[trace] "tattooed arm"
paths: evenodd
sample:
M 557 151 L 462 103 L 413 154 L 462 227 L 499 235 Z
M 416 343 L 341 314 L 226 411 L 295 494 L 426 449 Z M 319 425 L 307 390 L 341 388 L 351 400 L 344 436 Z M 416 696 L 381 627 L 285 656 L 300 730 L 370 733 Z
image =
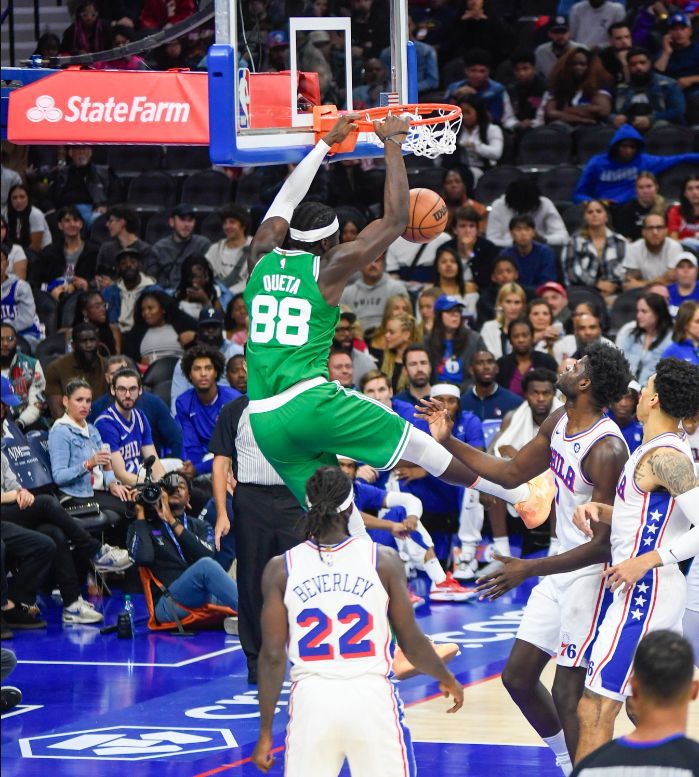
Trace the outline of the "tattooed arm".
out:
M 664 489 L 676 499 L 676 508 L 680 509 L 694 526 L 670 545 L 624 561 L 610 568 L 606 573 L 608 586 L 614 591 L 621 586 L 623 591 L 631 587 L 650 569 L 672 563 L 676 563 L 699 554 L 699 491 L 693 465 L 689 458 L 674 448 L 656 448 L 641 460 L 636 469 L 636 483 L 642 491 L 649 492 Z

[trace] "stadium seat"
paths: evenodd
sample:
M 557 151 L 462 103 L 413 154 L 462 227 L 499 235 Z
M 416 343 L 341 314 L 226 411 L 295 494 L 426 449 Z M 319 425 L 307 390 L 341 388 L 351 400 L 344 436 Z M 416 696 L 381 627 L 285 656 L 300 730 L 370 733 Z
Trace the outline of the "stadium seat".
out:
M 554 168 L 546 171 L 538 177 L 537 181 L 542 195 L 547 197 L 555 202 L 572 201 L 572 196 L 579 179 L 581 172 L 580 166 L 569 164 L 562 164 Z
M 108 214 L 104 213 L 95 218 L 89 229 L 89 233 L 90 239 L 100 244 L 112 238 L 111 237 L 106 225 L 108 218 Z
M 144 240 L 151 245 L 154 245 L 158 240 L 171 234 L 172 230 L 169 224 L 169 213 L 165 212 L 160 212 L 152 215 L 148 221 L 145 229 Z
M 165 356 L 158 359 L 149 366 L 142 379 L 143 385 L 154 389 L 159 383 L 171 380 L 176 366 L 180 359 L 175 356 Z
M 575 157 L 578 163 L 583 164 L 596 154 L 605 152 L 608 149 L 609 143 L 616 131 L 615 127 L 601 126 L 578 127 L 573 133 L 575 152 Z
M 151 392 L 157 396 L 166 404 L 168 408 L 171 406 L 171 398 L 172 380 L 167 380 L 158 383 L 152 387 Z
M 626 291 L 619 295 L 615 300 L 611 309 L 610 316 L 609 331 L 610 335 L 618 333 L 623 325 L 633 320 L 636 314 L 636 304 L 638 299 L 645 289 L 642 288 Z
M 37 315 L 40 321 L 44 325 L 45 335 L 48 337 L 54 334 L 57 328 L 57 314 L 58 306 L 56 301 L 47 292 L 36 289 L 33 292 L 36 308 Z
M 34 355 L 38 358 L 45 372 L 52 361 L 66 353 L 66 345 L 65 334 L 62 332 L 56 332 L 43 340 L 37 345 Z
M 248 208 L 253 205 L 258 203 L 260 194 L 264 180 L 264 175 L 262 170 L 256 170 L 241 177 L 237 183 L 235 195 L 235 203 Z
M 131 207 L 139 211 L 147 211 L 156 212 L 175 205 L 177 188 L 175 180 L 167 173 L 156 171 L 143 173 L 132 179 L 129 185 L 127 199 Z
M 659 175 L 658 179 L 660 186 L 660 192 L 666 200 L 679 200 L 681 193 L 684 180 L 691 175 L 696 177 L 697 173 L 697 166 L 689 163 L 683 163 L 674 166 L 666 170 Z
M 201 224 L 200 233 L 205 237 L 209 239 L 212 244 L 224 238 L 225 236 L 219 216 L 217 212 L 211 212 L 204 218 Z
M 179 619 L 179 624 L 185 628 L 199 630 L 217 630 L 222 628 L 223 621 L 226 617 L 238 615 L 236 612 L 225 606 L 212 604 L 208 604 L 198 608 L 190 608 L 178 603 L 178 606 L 187 611 L 187 615 Z M 148 628 L 152 630 L 178 630 L 178 623 L 174 621 L 160 623 L 155 616 L 155 606 L 153 598 L 153 585 L 165 595 L 169 595 L 168 591 L 151 570 L 139 565 L 138 570 L 144 592 L 147 607 L 149 615 Z
M 521 138 L 517 154 L 517 166 L 522 167 L 531 167 L 541 169 L 548 169 L 555 165 L 561 165 L 568 162 L 571 155 L 572 141 L 571 134 L 562 129 L 551 126 L 541 126 L 529 130 Z
M 108 163 L 120 178 L 134 177 L 143 172 L 159 170 L 164 154 L 162 145 L 145 145 L 141 146 L 133 145 L 115 145 L 109 147 L 107 158 Z
M 517 6 L 518 15 L 520 19 L 524 17 L 537 19 L 543 16 L 551 17 L 555 16 L 558 4 L 558 0 L 521 0 Z
M 581 227 L 583 223 L 583 214 L 582 205 L 578 204 L 574 204 L 561 212 L 561 216 L 568 232 L 571 234 Z
M 168 171 L 172 176 L 184 176 L 211 168 L 212 164 L 210 159 L 208 146 L 167 146 L 162 165 L 163 169 Z
M 440 192 L 442 188 L 442 183 L 444 176 L 444 172 L 442 169 L 434 168 L 422 168 L 408 173 L 408 180 L 410 188 L 426 188 L 431 189 L 436 192 Z
M 181 201 L 187 203 L 200 211 L 214 210 L 232 201 L 232 183 L 224 173 L 214 170 L 196 172 L 185 180 L 182 191 Z
M 472 196 L 476 201 L 488 206 L 496 199 L 504 193 L 508 185 L 511 181 L 527 177 L 525 173 L 514 166 L 506 165 L 502 165 L 497 167 L 492 168 L 484 173 L 478 181 Z
M 665 156 L 692 152 L 694 140 L 692 128 L 680 126 L 669 125 L 667 126 L 655 127 L 648 132 L 645 137 L 646 145 L 646 151 L 651 154 Z

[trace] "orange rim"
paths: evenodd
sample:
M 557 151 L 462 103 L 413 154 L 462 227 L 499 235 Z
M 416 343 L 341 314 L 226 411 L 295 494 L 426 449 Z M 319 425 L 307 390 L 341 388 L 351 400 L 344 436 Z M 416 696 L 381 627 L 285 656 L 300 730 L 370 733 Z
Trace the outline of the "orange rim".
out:
M 451 104 L 429 103 L 408 104 L 383 106 L 358 111 L 362 116 L 356 122 L 361 130 L 373 129 L 372 121 L 384 118 L 390 114 L 413 113 L 424 114 L 443 110 L 444 114 L 410 120 L 410 126 L 416 126 L 434 124 L 456 120 L 460 117 L 462 112 L 460 108 Z

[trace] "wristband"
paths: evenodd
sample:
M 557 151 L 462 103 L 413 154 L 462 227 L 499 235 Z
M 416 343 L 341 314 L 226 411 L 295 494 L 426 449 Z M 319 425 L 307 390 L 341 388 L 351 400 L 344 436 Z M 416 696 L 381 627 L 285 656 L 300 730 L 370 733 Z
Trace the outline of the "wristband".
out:
M 85 468 L 88 472 L 92 472 L 93 468 L 93 465 L 90 460 L 86 460 L 84 464 Z
M 394 140 L 395 136 L 403 135 L 405 140 L 409 132 L 404 131 L 400 131 L 396 132 L 390 134 L 383 139 L 384 143 L 389 140 L 390 140 L 401 147 L 404 141 L 398 141 Z

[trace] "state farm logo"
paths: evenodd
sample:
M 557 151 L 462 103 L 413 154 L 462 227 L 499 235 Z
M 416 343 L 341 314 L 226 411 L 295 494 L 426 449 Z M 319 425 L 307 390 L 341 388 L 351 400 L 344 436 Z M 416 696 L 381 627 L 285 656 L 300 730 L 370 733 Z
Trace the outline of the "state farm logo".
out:
M 36 104 L 28 110 L 26 116 L 32 122 L 37 123 L 42 121 L 55 122 L 63 120 L 68 123 L 80 122 L 85 123 L 186 123 L 189 119 L 191 106 L 189 102 L 150 101 L 144 96 L 137 96 L 128 101 L 117 101 L 113 96 L 104 101 L 94 100 L 90 97 L 74 96 L 68 98 L 65 112 L 56 106 L 54 98 L 48 95 L 42 95 L 36 98 Z
M 49 122 L 57 122 L 61 120 L 63 116 L 63 112 L 58 108 L 56 108 L 54 98 L 48 95 L 42 95 L 37 97 L 35 106 L 29 109 L 26 115 L 29 120 L 36 123 L 45 120 Z

